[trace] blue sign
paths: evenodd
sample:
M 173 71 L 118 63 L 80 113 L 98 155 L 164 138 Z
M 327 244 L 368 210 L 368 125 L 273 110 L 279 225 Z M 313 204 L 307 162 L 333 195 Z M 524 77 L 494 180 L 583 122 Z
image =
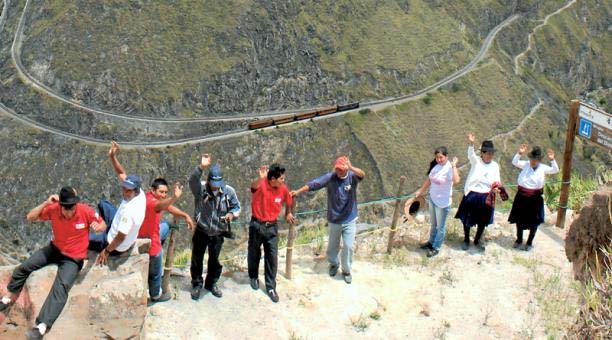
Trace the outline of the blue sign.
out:
M 589 139 L 591 138 L 592 130 L 592 122 L 583 118 L 581 118 L 579 122 L 579 135 Z

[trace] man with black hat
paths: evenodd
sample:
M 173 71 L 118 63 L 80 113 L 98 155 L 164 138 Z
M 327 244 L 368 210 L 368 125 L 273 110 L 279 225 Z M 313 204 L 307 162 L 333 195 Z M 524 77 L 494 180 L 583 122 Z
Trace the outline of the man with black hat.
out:
M 204 154 L 199 165 L 193 171 L 189 180 L 189 185 L 194 197 L 194 216 L 196 227 L 192 239 L 192 252 L 190 269 L 192 281 L 191 297 L 195 300 L 199 299 L 202 287 L 210 291 L 214 297 L 222 298 L 222 293 L 217 284 L 222 272 L 222 266 L 219 261 L 219 257 L 225 236 L 228 231 L 228 227 L 232 220 L 238 217 L 241 209 L 235 190 L 224 182 L 221 167 L 217 164 L 210 166 L 206 181 L 201 181 L 202 172 L 211 165 L 212 157 L 208 154 Z M 208 259 L 206 280 L 202 279 L 203 267 L 203 258 L 207 247 L 208 249 Z
M 29 276 L 33 272 L 51 264 L 56 264 L 58 268 L 55 280 L 35 322 L 35 327 L 26 333 L 27 339 L 40 339 L 51 327 L 60 314 L 67 300 L 69 291 L 74 283 L 86 257 L 89 240 L 88 236 L 90 229 L 96 232 L 100 232 L 106 229 L 106 225 L 102 218 L 90 207 L 79 202 L 79 198 L 75 189 L 68 186 L 62 188 L 59 195 L 52 195 L 44 202 L 30 211 L 26 217 L 29 222 L 51 221 L 53 239 L 48 245 L 37 251 L 15 269 L 7 289 L 10 293 L 9 297 L 2 297 L 0 301 L 0 311 L 5 310 L 16 301 Z
M 107 241 L 108 245 L 101 251 L 96 260 L 96 264 L 106 264 L 109 255 L 129 255 L 130 252 L 138 236 L 139 230 L 144 220 L 146 207 L 146 199 L 144 191 L 141 188 L 141 181 L 140 177 L 134 174 L 125 175 L 127 173 L 120 171 L 116 171 L 121 185 L 123 200 L 112 218 L 112 222 L 107 235 Z M 115 170 L 120 166 L 116 156 L 118 149 L 118 144 L 112 141 L 109 156 Z M 112 217 L 105 216 L 109 221 Z
M 517 154 L 513 157 L 512 164 L 522 170 L 517 180 L 518 188 L 512 207 L 508 221 L 511 223 L 516 223 L 517 233 L 517 238 L 513 247 L 528 251 L 532 249 L 533 245 L 533 241 L 538 227 L 544 220 L 544 213 L 543 188 L 546 175 L 553 174 L 559 172 L 559 168 L 554 158 L 555 154 L 553 150 L 548 150 L 547 155 L 551 163 L 550 166 L 540 163 L 544 156 L 542 149 L 538 146 L 534 146 L 531 152 L 528 153 L 529 162 L 520 158 L 527 152 L 528 144 L 521 144 Z M 524 230 L 530 230 L 529 235 L 525 245 L 522 245 Z

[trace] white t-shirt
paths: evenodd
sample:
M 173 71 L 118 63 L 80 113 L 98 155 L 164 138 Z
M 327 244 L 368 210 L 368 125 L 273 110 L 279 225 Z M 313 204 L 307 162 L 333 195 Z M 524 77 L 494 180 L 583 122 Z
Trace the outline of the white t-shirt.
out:
M 145 217 L 146 203 L 146 199 L 144 191 L 140 189 L 139 194 L 128 201 L 124 200 L 123 199 L 113 219 L 107 237 L 109 245 L 120 232 L 126 235 L 124 241 L 114 249 L 121 252 L 128 250 L 135 242 L 137 238 L 139 230 Z
M 517 181 L 518 185 L 527 189 L 542 189 L 544 186 L 545 176 L 548 174 L 554 174 L 560 171 L 555 159 L 551 161 L 551 166 L 540 163 L 535 170 L 530 166 L 530 162 L 525 160 L 520 159 L 521 155 L 517 153 L 513 158 L 512 163 L 515 166 L 522 169 Z
M 452 180 L 453 174 L 451 162 L 447 161 L 444 165 L 436 164 L 429 174 L 430 186 L 429 191 L 431 199 L 436 206 L 441 208 L 445 208 L 451 205 L 452 201 L 452 192 L 453 182 Z
M 468 158 L 471 164 L 471 168 L 465 183 L 464 194 L 466 195 L 471 191 L 482 193 L 487 193 L 491 191 L 492 184 L 495 182 L 501 182 L 500 175 L 500 171 L 498 163 L 492 160 L 490 163 L 486 163 L 479 157 L 476 154 L 473 146 L 468 146 Z

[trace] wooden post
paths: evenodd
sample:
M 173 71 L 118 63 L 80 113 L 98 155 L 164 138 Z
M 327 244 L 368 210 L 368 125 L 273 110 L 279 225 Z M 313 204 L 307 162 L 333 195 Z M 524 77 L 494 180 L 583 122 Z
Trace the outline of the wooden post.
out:
M 578 113 L 580 102 L 579 100 L 571 100 L 567 129 L 564 153 L 563 157 L 562 178 L 562 184 L 560 193 L 559 204 L 557 211 L 557 219 L 556 226 L 560 228 L 564 228 L 565 222 L 566 212 L 568 201 L 571 175 L 572 159 L 574 141 L 577 129 Z
M 388 243 L 387 254 L 391 254 L 395 236 L 396 230 L 397 222 L 400 216 L 401 208 L 401 199 L 399 198 L 403 191 L 403 188 L 406 178 L 405 176 L 401 176 L 397 193 L 396 198 L 395 204 L 394 211 Z
M 287 279 L 292 279 L 292 258 L 293 248 L 295 236 L 295 225 L 290 223 L 289 226 L 286 253 L 286 266 L 285 270 Z
M 178 223 L 176 217 L 173 220 L 173 226 L 170 231 L 170 234 L 168 238 L 168 244 L 165 263 L 164 267 L 162 283 L 162 292 L 169 292 L 169 286 L 172 268 L 173 268 L 174 254 L 175 238 L 175 234 L 177 223 Z

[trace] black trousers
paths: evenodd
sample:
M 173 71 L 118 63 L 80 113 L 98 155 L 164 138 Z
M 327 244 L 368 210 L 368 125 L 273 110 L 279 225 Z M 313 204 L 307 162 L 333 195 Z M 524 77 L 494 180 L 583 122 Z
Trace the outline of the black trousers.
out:
M 15 294 L 19 294 L 23 288 L 29 275 L 33 272 L 51 264 L 56 264 L 58 268 L 56 276 L 50 292 L 45 301 L 36 320 L 36 324 L 45 323 L 49 329 L 58 317 L 66 304 L 69 292 L 80 271 L 83 266 L 83 260 L 73 259 L 64 255 L 51 243 L 33 254 L 29 258 L 18 266 L 13 273 L 12 278 L 7 287 L 8 291 Z
M 529 246 L 531 246 L 538 228 L 538 226 L 534 226 L 528 228 L 522 225 L 517 225 L 516 227 L 517 231 L 517 238 L 516 242 L 518 243 L 522 243 L 523 239 L 523 232 L 525 229 L 529 229 L 529 235 L 526 244 Z
M 276 223 L 264 223 L 252 219 L 249 226 L 248 255 L 248 267 L 249 277 L 253 279 L 258 278 L 259 264 L 261 257 L 261 247 L 263 244 L 264 254 L 265 278 L 266 289 L 276 289 L 276 278 L 278 263 L 278 228 Z
M 211 290 L 213 285 L 217 283 L 222 273 L 222 266 L 219 261 L 219 256 L 225 239 L 221 236 L 210 236 L 197 228 L 192 238 L 192 246 L 191 265 L 190 269 L 192 281 L 191 282 L 193 287 L 200 286 L 200 288 L 204 282 L 204 288 Z M 202 279 L 203 265 L 204 253 L 208 247 L 208 256 L 206 281 Z

